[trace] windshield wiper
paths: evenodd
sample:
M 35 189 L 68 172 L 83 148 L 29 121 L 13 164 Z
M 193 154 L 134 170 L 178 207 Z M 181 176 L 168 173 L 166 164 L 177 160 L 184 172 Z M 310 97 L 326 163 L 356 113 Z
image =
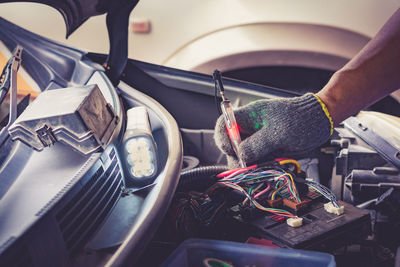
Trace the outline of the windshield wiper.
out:
M 9 90 L 10 92 L 10 98 L 9 119 L 7 124 L 0 132 L 0 145 L 5 141 L 8 136 L 8 130 L 9 128 L 17 118 L 17 73 L 19 68 L 21 64 L 21 57 L 23 48 L 21 46 L 17 46 L 14 50 L 12 56 L 8 61 L 2 72 L 0 79 L 1 79 L 0 88 L 0 106 L 4 100 Z

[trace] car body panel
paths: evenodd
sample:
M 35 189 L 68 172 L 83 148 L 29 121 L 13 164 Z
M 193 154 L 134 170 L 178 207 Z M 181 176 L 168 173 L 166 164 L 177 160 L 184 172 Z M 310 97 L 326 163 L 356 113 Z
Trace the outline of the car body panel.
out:
M 180 130 L 189 135 L 189 129 L 198 137 L 200 143 L 209 142 L 208 147 L 213 146 L 212 138 L 205 139 L 205 135 L 211 136 L 217 114 L 215 107 L 214 83 L 210 75 L 175 69 L 133 60 L 129 60 L 122 74 L 119 86 L 114 88 L 101 65 L 108 55 L 92 54 L 47 40 L 0 19 L 0 37 L 4 44 L 10 49 L 17 44 L 22 44 L 25 48 L 26 53 L 23 57 L 23 66 L 42 90 L 54 90 L 58 88 L 95 82 L 109 89 L 110 94 L 107 98 L 117 109 L 123 121 L 125 109 L 137 106 L 144 106 L 148 108 L 153 132 L 160 155 L 161 170 L 154 183 L 143 190 L 128 187 L 128 192 L 138 198 L 138 207 L 128 215 L 129 224 L 113 225 L 117 227 L 127 227 L 116 242 L 114 238 L 107 239 L 108 231 L 112 231 L 113 227 L 106 227 L 103 221 L 93 239 L 105 241 L 101 245 L 90 243 L 70 265 L 91 266 L 105 265 L 112 266 L 121 266 L 131 264 L 137 260 L 156 231 L 164 216 L 175 191 L 179 179 L 183 155 L 183 148 Z M 39 181 L 41 169 L 46 168 L 43 172 L 47 178 L 40 182 L 52 184 L 52 178 L 56 178 L 59 170 L 65 175 L 53 191 L 43 194 L 43 198 L 50 199 L 50 193 L 59 192 L 61 197 L 64 193 L 61 184 L 65 184 L 74 171 L 79 171 L 81 165 L 86 166 L 87 158 L 75 158 L 71 151 L 64 152 L 65 147 L 58 144 L 40 155 L 39 152 L 28 153 L 25 148 L 15 148 L 3 165 L 7 167 L 7 171 L 0 174 L 23 178 L 14 183 L 6 194 L 6 201 L 0 207 L 14 216 L 16 209 L 29 200 L 23 198 L 13 202 L 13 198 L 18 198 L 18 193 L 24 190 L 23 182 L 29 182 L 29 176 Z M 356 52 L 367 39 L 366 34 L 351 30 L 340 30 L 332 26 L 320 26 L 321 22 L 308 24 L 300 19 L 301 24 L 289 22 L 283 25 L 295 25 L 292 32 L 286 33 L 287 39 L 275 43 L 275 47 L 283 47 L 288 56 L 296 58 L 296 54 L 287 53 L 292 51 L 305 53 L 303 60 L 311 58 L 325 60 L 330 56 L 336 67 L 344 63 L 347 57 Z M 241 105 L 260 98 L 288 97 L 297 95 L 296 93 L 229 79 L 225 79 L 226 93 L 235 105 Z M 296 31 L 301 28 L 326 34 L 320 42 L 328 45 L 329 49 L 316 51 L 303 42 L 299 42 L 298 50 L 287 43 L 295 40 L 289 38 L 293 33 L 302 34 Z M 230 2 L 234 9 L 238 9 L 240 14 L 265 14 L 259 9 L 245 8 L 242 2 Z M 188 42 L 177 42 L 181 48 L 162 51 L 148 48 L 156 57 L 167 51 L 170 55 L 189 44 L 196 45 L 192 34 Z M 42 201 L 43 209 L 30 210 L 29 215 L 32 219 L 32 214 L 41 215 L 49 210 L 57 200 L 57 196 L 46 204 Z M 343 45 L 345 49 L 335 52 L 336 34 L 353 41 Z M 208 9 L 213 6 L 211 17 L 215 20 L 221 17 L 220 6 L 214 2 L 206 2 Z M 295 64 L 294 61 L 280 60 L 267 53 L 266 57 L 274 60 L 275 64 Z M 120 142 L 123 131 L 115 133 L 114 144 L 121 152 Z M 59 167 L 63 160 L 58 155 L 68 157 L 73 164 L 70 170 L 68 165 Z M 230 44 L 237 26 L 225 28 L 223 24 L 215 23 L 216 29 L 232 29 Z M 180 8 L 195 8 L 194 1 L 179 4 Z M 4 237 L 4 243 L 0 245 L 4 251 L 13 241 Z M 263 25 L 249 21 L 242 27 Z M 105 158 L 96 153 L 92 157 L 107 162 Z M 121 97 L 125 106 L 120 105 L 116 93 Z M 266 29 L 262 27 L 252 33 L 262 33 Z M 105 221 L 119 222 L 115 218 L 109 217 Z M 279 22 L 275 22 L 270 25 L 281 27 Z M 52 240 L 52 236 L 48 234 L 45 240 Z M 203 65 L 197 61 L 195 68 Z M 123 211 L 118 215 L 126 218 Z M 243 32 L 244 36 L 254 30 Z M 5 224 L 9 225 L 11 221 L 4 220 Z M 293 4 L 294 8 L 299 8 L 299 4 Z M 162 8 L 166 2 L 156 7 Z M 217 34 L 226 32 L 215 30 Z M 103 250 L 108 245 L 113 248 Z M 324 67 L 335 69 L 331 65 Z M 225 0 L 220 3 L 229 4 Z M 204 155 L 209 151 L 201 151 Z M 41 242 L 47 246 L 49 242 Z M 216 42 L 221 46 L 226 44 Z M 321 49 L 321 45 L 314 48 Z M 209 49 L 213 46 L 210 42 Z M 269 48 L 274 48 L 270 43 Z M 204 32 L 203 36 L 208 39 Z M 309 1 L 305 3 L 316 3 Z
M 65 22 L 67 32 L 66 36 L 68 37 L 73 32 L 89 18 L 93 16 L 99 15 L 105 13 L 107 10 L 104 1 L 94 0 L 82 0 L 78 1 L 68 0 L 32 0 L 29 2 L 34 2 L 47 5 L 52 7 L 56 9 L 63 17 Z M 26 2 L 28 1 L 14 0 L 1 0 L 0 3 L 15 2 Z
M 2 220 L 1 230 L 7 229 L 12 226 L 15 230 L 1 232 L 1 253 L 11 248 L 20 246 L 20 242 L 25 242 L 26 248 L 22 247 L 24 258 L 43 257 L 42 253 L 35 253 L 34 235 L 31 230 L 56 221 L 53 207 L 61 207 L 57 203 L 71 194 L 71 185 L 82 186 L 80 179 L 93 164 L 89 164 L 90 158 L 80 156 L 65 145 L 56 143 L 56 145 L 45 149 L 44 153 L 34 151 L 19 142 L 13 142 L 8 138 L 1 148 L 1 154 L 6 156 L 1 158 L 0 175 L 3 181 L 1 193 L 4 200 L 1 204 L 2 216 L 6 216 L 10 220 Z M 104 96 L 114 109 L 120 118 L 118 126 L 110 140 L 111 145 L 119 144 L 123 133 L 124 113 L 117 94 L 117 89 L 113 86 L 100 65 L 87 58 L 86 53 L 54 42 L 27 31 L 1 18 L 0 39 L 9 51 L 17 44 L 23 45 L 22 66 L 42 90 L 56 90 L 64 87 L 95 83 L 99 86 Z M 123 239 L 117 245 L 122 243 L 115 259 L 119 261 L 126 261 L 140 255 L 140 253 L 131 254 L 131 250 L 141 251 L 161 221 L 177 184 L 182 161 L 182 147 L 180 134 L 174 118 L 157 102 L 126 85 L 125 101 L 129 106 L 142 105 L 147 106 L 150 116 L 155 139 L 159 147 L 159 157 L 160 171 L 153 186 L 146 191 L 138 194 L 142 203 L 139 210 L 129 222 L 129 226 Z M 59 243 L 51 249 L 57 250 L 49 260 L 65 260 L 64 246 Z M 52 230 L 46 238 L 53 239 L 57 242 L 62 242 L 57 227 L 51 226 Z M 95 257 L 98 264 L 104 264 L 110 257 L 104 257 L 104 253 L 97 253 Z M 85 261 L 85 253 L 81 253 L 71 264 L 78 265 Z M 98 160 L 104 161 L 97 152 L 91 155 Z M 48 246 L 53 243 L 42 242 L 41 245 Z M 50 264 L 43 259 L 37 263 Z M 22 241 L 17 241 L 21 235 L 25 236 Z M 27 191 L 23 198 L 17 197 Z M 51 186 L 52 190 L 47 189 L 45 185 Z M 30 212 L 23 212 L 24 208 Z M 58 174 L 63 176 L 58 179 Z
M 239 0 L 197 1 L 193 0 L 187 1 L 174 0 L 165 2 L 154 0 L 140 1 L 131 16 L 131 21 L 146 19 L 151 23 L 151 31 L 147 33 L 136 33 L 130 32 L 129 37 L 130 48 L 128 57 L 156 64 L 166 64 L 166 60 L 187 46 L 194 43 L 198 40 L 221 30 L 250 24 L 271 23 L 307 24 L 326 27 L 356 33 L 356 35 L 371 38 L 400 5 L 396 0 L 381 1 L 377 0 L 331 1 L 306 0 L 302 1 L 269 1 L 261 0 L 247 1 Z M 0 15 L 25 28 L 56 40 L 91 51 L 104 53 L 108 51 L 107 44 L 103 41 L 106 37 L 105 24 L 105 16 L 94 17 L 87 21 L 80 29 L 70 36 L 68 41 L 64 39 L 65 33 L 59 14 L 47 7 L 41 5 L 12 3 L 4 5 L 0 11 Z M 218 42 L 214 43 L 215 47 L 225 47 L 231 45 L 220 38 Z M 260 42 L 268 42 L 269 36 L 261 36 Z

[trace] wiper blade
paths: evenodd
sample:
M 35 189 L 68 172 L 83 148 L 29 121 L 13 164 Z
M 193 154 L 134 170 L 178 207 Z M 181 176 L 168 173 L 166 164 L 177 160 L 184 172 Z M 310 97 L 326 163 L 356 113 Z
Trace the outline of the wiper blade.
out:
M 8 136 L 8 130 L 17 117 L 17 73 L 19 68 L 21 64 L 21 57 L 23 48 L 21 46 L 17 46 L 14 50 L 12 56 L 7 63 L 3 71 L 1 76 L 0 93 L 0 106 L 3 101 L 9 90 L 10 90 L 10 99 L 9 118 L 8 123 L 0 132 L 0 146 Z

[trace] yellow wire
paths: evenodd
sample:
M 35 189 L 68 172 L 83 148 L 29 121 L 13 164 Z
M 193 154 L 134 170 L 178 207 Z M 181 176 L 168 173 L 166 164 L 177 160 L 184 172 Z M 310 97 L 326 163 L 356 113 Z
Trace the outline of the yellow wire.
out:
M 271 199 L 272 200 L 274 200 L 275 194 L 281 190 L 282 188 L 286 186 L 287 182 L 284 182 L 282 186 L 281 186 L 272 194 Z
M 287 175 L 288 175 L 291 181 L 292 186 L 294 195 L 295 199 L 296 198 L 298 194 L 297 191 L 297 189 L 294 182 L 293 176 L 289 173 L 285 173 L 285 174 L 278 178 L 281 178 Z M 285 183 L 279 188 L 278 188 L 276 192 L 279 192 L 283 187 L 289 183 L 288 179 L 287 181 L 286 179 L 286 183 Z M 300 203 L 301 201 L 299 197 L 299 199 Z
M 275 196 L 278 191 L 276 191 L 272 194 L 271 199 L 272 200 L 274 200 Z
M 294 180 L 291 174 L 289 173 L 287 173 L 289 176 L 291 180 L 292 184 L 295 197 L 297 197 L 300 202 L 301 202 L 301 200 L 299 196 L 298 195 L 297 188 L 296 188 Z
M 291 164 L 294 164 L 296 167 L 297 173 L 300 174 L 301 172 L 301 167 L 299 163 L 297 163 L 299 162 L 293 159 L 289 159 L 287 160 L 283 160 L 278 162 L 282 165 L 287 164 L 293 163 Z
M 290 179 L 292 183 L 293 190 L 296 194 L 297 192 L 297 191 L 294 180 L 291 174 L 290 173 L 286 173 L 290 178 Z
M 216 208 L 218 209 L 216 209 L 211 217 L 205 221 L 204 222 L 204 223 L 208 223 L 209 222 L 214 218 L 217 213 L 225 204 L 225 202 L 224 202 L 218 207 Z

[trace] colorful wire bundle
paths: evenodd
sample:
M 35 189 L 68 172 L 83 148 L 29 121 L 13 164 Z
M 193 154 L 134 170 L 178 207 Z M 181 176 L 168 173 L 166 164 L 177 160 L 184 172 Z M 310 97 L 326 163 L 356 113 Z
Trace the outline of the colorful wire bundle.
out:
M 202 225 L 206 226 L 214 223 L 218 215 L 225 205 L 227 203 L 223 200 L 217 201 L 211 201 L 206 195 L 202 194 L 195 194 L 192 192 L 188 193 L 179 193 L 178 202 L 174 209 L 174 214 L 172 218 L 173 225 L 178 232 L 183 233 L 188 236 L 191 236 L 198 226 L 198 225 Z
M 283 217 L 291 217 L 293 218 L 298 217 L 289 212 L 281 209 L 271 208 L 265 207 L 258 202 L 251 196 L 249 195 L 247 191 L 240 186 L 234 183 L 228 182 L 218 182 L 206 192 L 211 193 L 216 189 L 222 187 L 228 187 L 238 191 L 245 195 L 246 198 L 256 207 L 261 210 L 265 211 L 282 216 Z
M 336 208 L 339 208 L 339 205 L 337 201 L 336 197 L 331 190 L 324 186 L 323 185 L 311 180 L 307 180 L 306 183 L 308 186 L 312 188 L 318 192 L 323 196 L 329 200 Z
M 273 193 L 274 197 L 277 193 L 278 194 L 286 198 L 285 196 L 287 191 L 289 194 L 289 198 L 293 199 L 297 203 L 301 202 L 292 174 L 289 173 L 280 168 L 274 169 L 268 169 L 264 170 L 262 168 L 256 169 L 247 170 L 243 173 L 241 169 L 236 170 L 229 175 L 219 180 L 220 183 L 227 182 L 233 183 L 238 185 L 242 185 L 257 184 L 268 182 L 275 182 L 275 192 Z M 261 193 L 256 196 L 258 197 L 265 193 L 269 191 L 269 189 Z
M 288 158 L 278 158 L 274 160 L 278 162 L 279 162 L 280 165 L 291 164 L 293 164 L 295 169 L 295 171 L 298 175 L 299 174 L 301 173 L 301 169 L 300 164 L 296 160 Z
M 190 192 L 181 198 L 174 217 L 176 229 L 187 234 L 195 230 L 197 226 L 206 227 L 214 225 L 223 216 L 244 208 L 243 211 L 256 209 L 270 213 L 274 216 L 288 218 L 297 218 L 297 216 L 290 212 L 276 207 L 275 205 L 282 205 L 282 198 L 284 205 L 296 210 L 293 206 L 302 202 L 300 198 L 300 194 L 297 188 L 300 184 L 305 185 L 327 198 L 335 207 L 339 207 L 338 203 L 335 196 L 329 189 L 322 185 L 313 181 L 298 180 L 296 186 L 295 178 L 301 171 L 299 163 L 295 160 L 287 158 L 282 158 L 272 162 L 266 163 L 261 166 L 257 165 L 225 171 L 217 175 L 218 181 L 203 193 Z M 231 194 L 231 190 L 241 193 L 238 201 L 238 194 Z M 222 188 L 229 189 L 224 191 L 218 191 Z M 281 199 L 276 202 L 278 194 Z M 295 203 L 290 204 L 287 199 Z M 236 206 L 237 208 L 231 209 Z
M 275 187 L 277 188 L 277 193 L 281 193 L 280 192 L 287 184 L 287 189 L 291 197 L 296 203 L 300 203 L 301 201 L 296 188 L 293 177 L 290 173 L 285 173 L 276 179 L 277 182 Z M 282 183 L 281 182 L 284 177 L 285 179 L 283 185 L 281 185 Z
M 231 170 L 221 173 L 217 176 L 220 180 L 206 192 L 211 195 L 213 191 L 218 188 L 225 187 L 233 189 L 242 193 L 247 198 L 243 201 L 243 205 L 249 202 L 251 206 L 253 206 L 261 210 L 285 217 L 297 217 L 288 211 L 279 209 L 266 207 L 261 204 L 258 200 L 264 201 L 270 199 L 274 199 L 277 194 L 284 198 L 288 198 L 297 203 L 301 202 L 294 180 L 293 175 L 280 167 L 280 165 L 291 164 L 296 172 L 297 173 L 301 172 L 300 166 L 296 160 L 286 159 L 280 159 L 271 167 L 253 165 L 249 167 Z

